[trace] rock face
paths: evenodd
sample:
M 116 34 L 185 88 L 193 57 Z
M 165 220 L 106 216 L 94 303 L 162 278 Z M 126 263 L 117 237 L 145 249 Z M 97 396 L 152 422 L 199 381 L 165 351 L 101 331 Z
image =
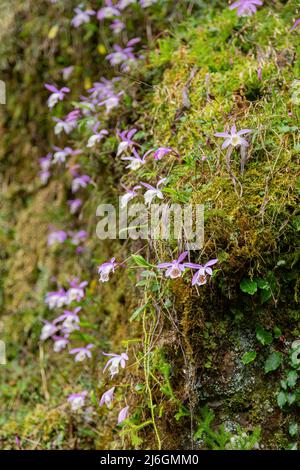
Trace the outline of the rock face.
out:
M 218 368 L 212 375 L 208 372 L 204 374 L 196 385 L 199 390 L 199 397 L 201 401 L 213 401 L 224 400 L 236 397 L 241 394 L 251 393 L 256 385 L 255 377 L 252 370 L 245 367 L 241 359 L 246 352 L 255 348 L 256 343 L 255 332 L 249 329 L 236 329 L 234 333 L 235 338 L 231 340 L 226 339 L 226 344 L 218 352 L 215 359 L 215 363 Z
M 61 67 L 74 64 L 71 101 L 83 94 L 102 76 L 113 77 L 104 55 L 112 45 L 98 35 L 98 26 L 86 28 L 84 34 L 69 26 L 77 1 L 49 6 L 49 1 L 8 1 L 0 30 L 1 78 L 7 86 L 7 104 L 0 107 L 0 334 L 6 342 L 7 365 L 1 370 L 1 448 L 15 448 L 16 436 L 20 437 L 23 448 L 64 449 L 158 448 L 159 437 L 164 449 L 214 448 L 281 449 L 296 446 L 299 436 L 297 428 L 299 397 L 298 378 L 291 374 L 299 370 L 296 340 L 300 338 L 299 287 L 299 153 L 300 85 L 299 30 L 291 30 L 291 23 L 296 14 L 299 1 L 269 2 L 252 17 L 243 19 L 227 8 L 227 1 L 200 2 L 186 13 L 186 1 L 178 2 L 176 13 L 168 1 L 144 18 L 132 16 L 130 35 L 142 35 L 148 59 L 130 77 L 120 74 L 126 97 L 117 112 L 103 118 L 110 135 L 97 154 L 84 154 L 80 163 L 93 182 L 77 223 L 68 214 L 71 176 L 59 170 L 46 186 L 38 178 L 38 159 L 57 144 L 43 83 L 61 81 Z M 142 148 L 171 147 L 177 151 L 155 164 L 151 161 L 139 180 L 149 177 L 154 184 L 158 175 L 168 176 L 166 195 L 172 203 L 205 204 L 205 237 L 203 250 L 190 253 L 191 261 L 199 264 L 218 257 L 213 276 L 204 286 L 191 287 L 190 275 L 169 281 L 150 266 L 141 264 L 137 274 L 125 269 L 99 289 L 95 266 L 118 253 L 125 260 L 133 253 L 142 254 L 153 266 L 180 252 L 176 242 L 157 241 L 146 246 L 140 241 L 121 243 L 109 240 L 100 243 L 95 234 L 97 204 L 117 200 L 122 183 L 131 188 L 137 183 L 135 172 L 126 173 L 116 154 L 118 143 L 114 130 L 138 127 Z M 115 432 L 116 417 L 97 407 L 106 379 L 99 367 L 99 354 L 82 370 L 64 353 L 56 357 L 48 344 L 39 344 L 42 317 L 52 320 L 43 300 L 55 282 L 64 286 L 70 275 L 90 281 L 84 309 L 85 341 L 96 341 L 99 351 L 119 351 L 128 346 L 132 363 L 120 380 L 120 390 L 131 390 L 126 396 L 132 419 L 122 435 Z M 47 239 L 50 224 L 73 232 L 83 225 L 89 234 L 84 253 L 76 257 L 70 246 L 65 250 L 49 250 Z M 230 155 L 221 148 L 223 141 L 213 134 L 230 130 L 231 125 L 250 130 L 246 155 L 234 147 Z M 85 414 L 71 415 L 65 398 L 75 390 L 85 388 L 91 392 L 91 404 Z M 86 135 L 78 134 L 71 143 L 85 149 Z M 60 147 L 68 145 L 67 137 L 60 137 Z M 63 106 L 56 111 L 61 118 L 65 113 Z M 117 406 L 124 402 L 121 392 L 117 399 Z M 144 39 L 144 23 L 149 37 Z

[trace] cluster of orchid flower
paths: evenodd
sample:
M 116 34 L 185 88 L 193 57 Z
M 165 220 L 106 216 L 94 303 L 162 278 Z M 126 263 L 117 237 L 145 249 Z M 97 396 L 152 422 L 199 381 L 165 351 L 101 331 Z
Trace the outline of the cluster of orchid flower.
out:
M 143 156 L 141 157 L 135 147 L 140 146 L 132 139 L 138 130 L 134 128 L 130 130 L 117 133 L 121 141 L 118 146 L 117 153 L 117 158 L 119 155 L 123 161 L 130 161 L 126 168 L 135 171 L 141 168 L 146 162 L 147 157 L 152 154 L 154 161 L 161 160 L 165 155 L 172 154 L 178 157 L 178 153 L 170 147 L 160 147 L 156 149 L 151 149 L 145 152 Z M 150 206 L 153 200 L 157 198 L 162 200 L 164 197 L 160 187 L 162 185 L 166 182 L 167 178 L 160 178 L 155 186 L 151 185 L 145 182 L 141 182 L 132 188 L 128 188 L 122 184 L 122 186 L 126 191 L 124 195 L 121 198 L 121 208 L 125 208 L 129 202 L 129 201 L 138 196 L 137 190 L 142 188 L 143 185 L 147 190 L 144 194 L 145 205 Z M 126 152 L 130 152 L 130 156 L 120 156 Z
M 101 111 L 107 115 L 117 108 L 124 93 L 118 86 L 120 78 L 107 79 L 102 78 L 87 91 L 88 96 L 81 96 L 75 108 L 62 119 L 54 117 L 55 126 L 54 131 L 56 136 L 62 133 L 69 135 L 77 129 L 81 118 L 85 118 L 86 128 L 90 133 L 85 147 L 92 150 L 109 134 L 108 130 L 101 128 Z M 54 351 L 59 352 L 69 346 L 71 333 L 80 329 L 79 313 L 83 307 L 77 304 L 84 300 L 86 283 L 75 280 L 70 282 L 70 288 L 66 290 L 62 288 L 46 295 L 45 301 L 50 310 L 68 307 L 75 301 L 74 310 L 66 310 L 51 322 L 45 320 L 41 335 L 41 340 L 52 338 L 54 342 Z M 150 155 L 157 162 L 168 155 L 180 156 L 173 148 L 166 146 L 148 150 L 140 157 L 140 146 L 134 139 L 137 128 L 116 132 L 120 140 L 116 155 L 129 164 L 125 167 L 132 171 L 138 171 L 146 162 Z M 92 179 L 87 175 L 81 175 L 78 171 L 81 165 L 71 163 L 82 151 L 66 147 L 62 148 L 55 146 L 52 152 L 40 160 L 40 177 L 43 184 L 47 183 L 51 175 L 51 168 L 56 165 L 66 164 L 73 178 L 71 188 L 73 193 L 87 187 Z M 172 279 L 181 278 L 187 269 L 193 270 L 192 286 L 203 286 L 213 274 L 212 268 L 219 260 L 213 259 L 204 264 L 185 262 L 189 252 L 184 252 L 175 260 L 158 264 L 157 268 L 165 271 L 165 277 Z M 124 29 L 125 25 L 120 19 L 122 11 L 131 4 L 139 3 L 143 8 L 156 4 L 156 0 L 120 0 L 117 4 L 107 0 L 104 7 L 97 12 L 98 21 L 113 20 L 111 28 L 116 34 Z M 123 186 L 126 191 L 121 200 L 121 204 L 124 208 L 138 193 L 138 189 L 145 188 L 144 198 L 146 205 L 150 206 L 154 198 L 163 199 L 162 185 L 166 183 L 166 178 L 159 178 L 155 186 L 142 181 L 130 188 Z M 105 57 L 112 66 L 120 65 L 123 71 L 127 71 L 138 58 L 133 51 L 133 46 L 139 42 L 140 38 L 134 38 L 127 42 L 124 48 L 118 45 L 114 45 L 114 51 Z M 48 246 L 65 243 L 68 239 L 76 247 L 86 240 L 86 233 L 83 229 L 76 232 L 68 232 L 61 230 L 52 230 L 48 237 Z M 216 133 L 215 136 L 225 138 L 222 148 L 248 147 L 249 143 L 242 136 L 252 131 L 248 129 L 237 130 L 234 124 L 229 132 Z M 112 379 L 119 371 L 119 367 L 124 368 L 128 359 L 127 354 L 102 353 L 110 358 L 103 371 L 109 370 Z M 47 102 L 51 110 L 71 92 L 70 88 L 46 84 L 47 90 L 51 92 Z M 116 269 L 125 265 L 112 259 L 98 266 L 99 282 L 107 282 Z M 263 3 L 259 0 L 241 0 L 231 5 L 231 9 L 237 8 L 237 13 L 242 16 L 253 14 L 258 6 Z M 92 358 L 93 343 L 68 350 L 70 355 L 74 355 L 76 363 Z M 97 13 L 92 10 L 83 11 L 79 6 L 75 11 L 76 15 L 71 22 L 75 28 L 88 21 Z M 77 411 L 84 406 L 88 392 L 84 390 L 67 397 L 73 411 Z M 115 385 L 103 393 L 99 405 L 111 408 L 114 399 Z M 68 200 L 70 213 L 75 215 L 83 204 L 82 198 Z M 74 70 L 74 66 L 68 66 L 61 71 L 63 79 L 67 82 Z M 127 418 L 129 408 L 126 406 L 119 413 L 118 424 Z
M 211 266 L 215 265 L 218 261 L 217 259 L 213 259 L 204 264 L 205 265 L 195 263 L 187 262 L 182 262 L 185 260 L 189 253 L 188 251 L 184 251 L 177 259 L 170 262 L 159 263 L 157 266 L 158 269 L 165 269 L 165 277 L 172 279 L 182 277 L 187 268 L 189 268 L 196 271 L 192 279 L 192 286 L 196 285 L 201 286 L 207 283 L 208 276 L 211 276 L 213 273 Z M 109 281 L 110 274 L 115 272 L 116 266 L 123 266 L 125 264 L 117 263 L 114 257 L 110 260 L 102 264 L 98 267 L 99 281 L 101 282 L 105 282 Z
M 87 237 L 87 233 L 85 230 L 71 231 L 67 232 L 63 230 L 53 230 L 49 233 L 47 242 L 48 246 L 52 246 L 56 247 L 56 246 L 64 243 L 69 240 L 71 245 L 76 246 L 76 252 L 80 254 L 83 250 L 83 246 L 79 246 L 85 241 Z M 76 200 L 71 202 L 74 206 Z M 78 201 L 82 202 L 81 200 L 77 200 Z
M 55 147 L 55 151 L 54 156 L 52 153 L 48 153 L 46 157 L 42 157 L 39 161 L 41 171 L 39 172 L 39 176 L 42 184 L 46 185 L 51 175 L 51 166 L 56 163 L 61 163 L 65 161 L 66 156 L 81 154 L 81 150 L 73 150 L 69 147 L 62 149 Z M 82 189 L 86 188 L 91 181 L 90 176 L 85 174 L 81 175 L 78 171 L 81 165 L 77 164 L 75 165 L 67 165 L 73 178 L 71 186 L 72 193 L 75 193 Z M 70 210 L 71 214 L 75 214 L 80 206 L 82 202 L 78 197 L 77 199 L 68 201 L 70 206 Z
M 70 336 L 72 332 L 80 330 L 80 322 L 79 313 L 83 307 L 78 306 L 71 310 L 65 310 L 51 322 L 44 320 L 44 325 L 41 332 L 40 340 L 44 341 L 50 338 L 54 341 L 53 350 L 58 353 L 68 347 L 70 343 Z M 87 285 L 87 281 L 79 283 L 76 279 L 70 282 L 70 287 L 67 291 L 62 288 L 55 292 L 49 292 L 46 296 L 45 300 L 50 309 L 62 308 L 76 302 L 82 301 L 85 295 L 84 289 Z M 125 353 L 119 355 L 114 353 L 102 353 L 110 358 L 102 371 L 109 369 L 111 378 L 118 374 L 120 367 L 124 369 L 129 356 Z M 91 349 L 94 349 L 94 344 L 90 343 L 84 346 L 69 349 L 69 354 L 74 356 L 76 362 L 82 362 L 92 357 Z M 81 409 L 85 404 L 85 399 L 88 393 L 85 389 L 84 391 L 69 395 L 68 400 L 73 411 Z M 113 387 L 105 392 L 100 399 L 99 406 L 106 405 L 109 409 L 112 405 L 115 387 Z M 118 420 L 118 425 L 127 418 L 129 407 L 125 406 L 119 413 Z
M 168 278 L 175 279 L 183 276 L 184 272 L 188 268 L 192 269 L 196 271 L 192 279 L 192 286 L 196 285 L 201 286 L 207 283 L 207 276 L 212 276 L 213 272 L 211 266 L 215 265 L 219 261 L 216 259 L 209 260 L 209 261 L 203 265 L 189 262 L 183 262 L 187 257 L 189 252 L 185 250 L 177 259 L 170 262 L 158 263 L 157 268 L 161 269 L 165 269 L 165 276 Z
M 74 9 L 75 15 L 71 22 L 74 27 L 77 28 L 83 24 L 89 23 L 94 16 L 100 21 L 109 20 L 113 20 L 113 21 L 110 27 L 115 34 L 117 34 L 122 31 L 125 27 L 124 23 L 118 18 L 123 14 L 121 12 L 129 6 L 134 4 L 139 5 L 143 8 L 149 7 L 155 4 L 159 0 L 120 0 L 113 4 L 112 0 L 104 0 L 104 6 L 97 11 L 89 9 L 83 10 L 79 7 Z
M 138 59 L 142 59 L 145 57 L 141 55 L 136 56 L 134 52 L 134 45 L 140 42 L 140 38 L 134 38 L 127 42 L 126 46 L 123 48 L 117 44 L 113 45 L 114 51 L 106 56 L 106 60 L 108 60 L 111 66 L 116 66 L 120 65 L 121 72 L 128 72 L 135 66 Z
M 103 370 L 103 374 L 109 368 L 111 378 L 112 378 L 119 373 L 119 367 L 125 368 L 128 357 L 127 353 L 116 354 L 114 353 L 101 353 L 105 356 L 110 358 L 107 362 Z M 86 398 L 89 392 L 85 390 L 81 392 L 69 395 L 68 400 L 70 404 L 73 411 L 77 411 L 84 407 Z M 109 409 L 112 409 L 115 393 L 115 385 L 102 394 L 99 403 L 100 408 L 104 405 Z M 118 415 L 117 424 L 121 424 L 128 416 L 129 406 L 127 405 L 121 409 Z
M 44 325 L 42 329 L 40 338 L 42 342 L 52 337 L 54 344 L 54 351 L 59 352 L 65 348 L 66 348 L 69 343 L 69 337 L 72 332 L 80 329 L 79 324 L 80 320 L 78 314 L 81 310 L 82 306 L 78 306 L 71 310 L 66 310 L 51 322 L 44 320 Z M 60 309 L 67 306 L 70 308 L 74 302 L 79 303 L 85 298 L 85 289 L 87 285 L 87 281 L 79 282 L 77 278 L 69 282 L 70 287 L 66 291 L 62 286 L 59 290 L 46 293 L 45 301 L 46 304 L 50 310 Z M 84 360 L 86 356 L 90 357 L 89 349 L 91 349 L 92 345 L 88 345 L 81 348 L 77 348 L 69 351 L 71 355 L 77 353 L 75 357 L 76 362 Z
M 112 0 L 104 0 L 104 6 L 97 11 L 99 12 L 89 9 L 83 11 L 80 7 L 74 8 L 75 15 L 71 22 L 71 23 L 76 29 L 83 24 L 89 23 L 92 17 L 96 17 L 101 22 L 107 20 L 111 20 L 110 28 L 115 35 L 120 34 L 126 27 L 125 23 L 120 19 L 123 10 L 130 5 L 135 4 L 139 4 L 142 8 L 146 8 L 156 3 L 158 0 L 142 0 L 138 1 L 134 0 L 121 0 L 113 5 Z M 112 66 L 120 66 L 121 71 L 128 72 L 136 65 L 138 60 L 143 59 L 143 55 L 137 55 L 134 51 L 134 47 L 140 40 L 140 38 L 132 38 L 123 48 L 118 44 L 114 44 L 113 47 L 114 51 L 107 55 L 106 58 Z
M 66 290 L 62 288 L 47 294 L 45 300 L 46 305 L 52 310 L 70 306 L 75 301 L 78 305 L 72 310 L 66 310 L 51 322 L 44 320 L 44 325 L 42 329 L 40 339 L 44 341 L 50 338 L 54 341 L 54 351 L 59 352 L 70 346 L 70 337 L 71 333 L 80 329 L 80 322 L 79 313 L 82 307 L 78 303 L 84 299 L 86 282 L 78 283 L 78 280 L 72 280 L 70 284 L 70 288 Z M 118 96 L 114 92 L 114 85 L 117 80 L 102 80 L 94 84 L 93 88 L 89 90 L 91 100 L 83 98 L 81 103 L 82 109 L 76 109 L 70 113 L 62 120 L 56 118 L 55 135 L 60 134 L 63 130 L 67 135 L 77 127 L 77 122 L 81 115 L 88 116 L 99 106 L 105 106 L 107 113 L 117 106 L 122 92 Z M 45 185 L 51 175 L 50 170 L 52 165 L 65 163 L 67 157 L 79 155 L 81 151 L 72 149 L 68 147 L 63 148 L 53 147 L 54 153 L 50 153 L 40 160 L 41 171 L 39 175 Z M 77 253 L 83 249 L 78 244 L 85 241 L 87 234 L 84 230 L 73 232 L 52 229 L 48 236 L 48 246 L 53 246 L 64 243 L 69 239 L 71 244 L 77 247 Z M 78 175 L 79 164 L 69 166 L 73 179 L 71 187 L 73 194 L 81 188 L 85 188 L 90 183 L 90 177 L 86 175 Z M 109 368 L 112 378 L 118 373 L 120 365 L 123 369 L 128 358 L 125 352 L 120 355 L 112 353 L 103 355 L 111 356 L 104 369 Z M 75 362 L 81 362 L 92 357 L 91 349 L 95 346 L 90 343 L 83 346 L 69 349 L 69 354 L 75 356 Z M 84 391 L 69 395 L 68 400 L 72 410 L 76 411 L 83 408 L 88 392 Z M 98 143 L 108 132 L 102 129 L 98 131 L 100 123 L 96 121 L 91 129 L 93 133 L 86 146 L 90 148 Z M 99 267 L 100 278 L 104 282 L 108 280 L 110 273 L 114 271 L 117 266 L 122 265 L 113 259 Z M 114 398 L 114 386 L 102 395 L 98 406 L 106 405 L 110 409 Z M 68 201 L 71 214 L 75 214 L 83 203 L 82 199 L 76 198 Z M 129 407 L 125 406 L 118 414 L 118 425 L 127 418 Z M 63 101 L 64 95 L 60 94 L 59 97 L 51 96 L 48 100 L 48 104 L 51 110 L 59 100 Z M 59 90 L 55 87 L 47 88 L 53 93 L 65 93 L 66 89 Z

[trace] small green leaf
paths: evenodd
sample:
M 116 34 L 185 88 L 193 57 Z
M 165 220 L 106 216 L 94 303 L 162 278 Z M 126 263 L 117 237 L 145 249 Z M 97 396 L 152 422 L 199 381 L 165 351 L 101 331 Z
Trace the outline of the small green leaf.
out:
M 298 424 L 296 423 L 290 423 L 289 426 L 289 434 L 292 436 L 296 436 L 298 432 Z
M 292 224 L 296 231 L 300 231 L 300 216 L 296 216 L 292 221 Z
M 257 291 L 257 283 L 254 281 L 249 280 L 251 279 L 243 279 L 240 284 L 240 289 L 244 292 L 250 295 L 254 295 Z
M 260 278 L 256 278 L 255 281 L 256 282 L 258 287 L 261 289 L 270 289 L 270 286 L 267 280 Z
M 282 334 L 282 332 L 280 328 L 276 326 L 275 326 L 273 330 L 274 332 L 274 336 L 277 340 Z
M 296 398 L 296 394 L 294 393 L 288 393 L 287 396 L 287 401 L 289 405 L 291 405 L 295 402 Z
M 277 402 L 278 406 L 282 409 L 286 403 L 287 402 L 286 398 L 286 394 L 283 391 L 279 392 L 279 393 L 277 397 Z
M 148 304 L 144 304 L 146 305 L 143 305 L 137 308 L 132 314 L 129 320 L 131 322 L 137 319 L 140 314 L 145 310 Z
M 153 266 L 145 260 L 143 256 L 139 255 L 132 255 L 132 257 L 135 262 L 138 266 L 152 268 Z
M 298 376 L 297 372 L 293 370 L 290 370 L 287 376 L 287 383 L 290 388 L 294 387 L 296 384 Z
M 243 355 L 242 360 L 243 364 L 246 365 L 250 363 L 255 359 L 257 354 L 256 351 L 248 351 Z
M 188 409 L 182 405 L 180 405 L 179 410 L 175 415 L 174 418 L 175 416 L 176 421 L 178 421 L 183 417 L 190 416 L 190 413 Z
M 277 369 L 280 365 L 282 361 L 282 354 L 279 352 L 272 352 L 268 357 L 265 363 L 265 373 L 268 373 Z
M 273 339 L 272 334 L 264 329 L 259 325 L 258 325 L 256 329 L 256 337 L 259 342 L 263 345 L 269 345 L 272 343 Z
M 287 382 L 285 380 L 281 380 L 280 382 L 281 386 L 284 390 L 287 390 L 288 386 L 287 388 Z
M 271 297 L 272 299 L 272 293 L 271 289 L 263 289 L 265 290 L 261 290 L 260 297 L 261 303 L 263 304 L 269 300 Z

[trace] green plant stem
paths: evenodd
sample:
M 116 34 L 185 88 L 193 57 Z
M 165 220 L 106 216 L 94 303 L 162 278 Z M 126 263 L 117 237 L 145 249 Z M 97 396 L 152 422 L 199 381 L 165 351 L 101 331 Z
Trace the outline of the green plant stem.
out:
M 151 389 L 149 381 L 150 371 L 150 357 L 148 349 L 149 343 L 149 336 L 147 332 L 146 325 L 146 311 L 143 314 L 143 321 L 144 343 L 144 363 L 145 379 L 146 389 L 148 393 L 150 406 L 151 417 L 154 430 L 158 446 L 158 450 L 161 450 L 161 441 L 155 420 L 154 408 Z

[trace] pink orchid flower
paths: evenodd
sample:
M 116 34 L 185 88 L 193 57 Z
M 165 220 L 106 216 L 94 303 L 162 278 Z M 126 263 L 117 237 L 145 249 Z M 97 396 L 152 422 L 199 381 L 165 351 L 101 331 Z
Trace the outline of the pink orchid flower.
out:
M 65 94 L 70 92 L 70 89 L 66 87 L 59 89 L 54 86 L 55 85 L 45 84 L 45 88 L 49 91 L 51 92 L 51 94 L 48 99 L 47 103 L 49 108 L 52 109 L 59 101 L 63 101 Z
M 145 204 L 149 206 L 150 206 L 153 200 L 153 199 L 158 198 L 162 200 L 164 197 L 162 191 L 158 188 L 163 184 L 164 184 L 167 179 L 168 178 L 164 178 L 160 179 L 155 187 L 147 183 L 145 183 L 141 182 L 140 184 L 144 186 L 147 190 L 144 195 Z
M 177 259 L 170 262 L 159 263 L 157 266 L 159 269 L 163 269 L 167 268 L 165 275 L 167 277 L 174 279 L 182 276 L 183 272 L 185 271 L 186 265 L 182 262 L 186 257 L 188 255 L 188 251 L 184 251 Z
M 96 13 L 95 11 L 90 9 L 83 11 L 78 7 L 74 9 L 74 11 L 76 14 L 72 20 L 71 23 L 75 28 L 77 28 L 81 25 L 87 23 L 89 23 L 91 19 L 91 16 L 95 15 Z
M 115 387 L 112 387 L 112 388 L 105 392 L 103 394 L 100 400 L 99 405 L 100 407 L 104 405 L 104 404 L 109 408 L 111 407 L 113 399 L 114 399 L 114 393 Z
M 136 145 L 137 145 L 135 141 L 132 140 L 132 138 L 137 131 L 135 128 L 130 130 L 121 132 L 118 131 L 117 133 L 121 140 L 121 141 L 118 147 L 117 153 L 117 157 L 119 156 L 130 147 Z
M 119 355 L 114 353 L 103 353 L 103 355 L 110 357 L 111 357 L 106 364 L 103 370 L 103 373 L 109 366 L 110 373 L 112 379 L 119 371 L 119 366 L 120 366 L 124 369 L 126 365 L 126 361 L 128 360 L 128 356 L 125 352 Z
M 50 292 L 46 294 L 45 301 L 46 304 L 48 305 L 49 309 L 60 308 L 67 304 L 68 302 L 67 292 L 62 288 L 57 291 Z
M 185 267 L 186 267 L 198 270 L 197 271 L 194 275 L 192 279 L 192 285 L 198 285 L 200 286 L 206 284 L 207 280 L 207 275 L 211 276 L 213 272 L 211 268 L 211 266 L 212 266 L 218 262 L 218 259 L 213 259 L 209 261 L 204 265 L 192 263 L 185 263 Z
M 217 133 L 213 134 L 217 137 L 221 137 L 226 139 L 225 140 L 222 146 L 223 150 L 224 149 L 230 146 L 234 147 L 241 146 L 248 147 L 249 143 L 243 138 L 241 136 L 245 134 L 251 133 L 253 131 L 250 129 L 243 129 L 237 132 L 236 126 L 234 124 L 231 128 L 231 132 L 230 133 L 226 132 Z
M 129 408 L 129 406 L 127 406 L 123 408 L 120 412 L 118 416 L 118 419 L 117 424 L 123 423 L 122 422 L 126 419 L 127 419 Z
M 75 348 L 69 351 L 70 354 L 75 354 L 75 362 L 81 362 L 85 360 L 87 358 L 91 358 L 92 356 L 90 349 L 94 348 L 94 344 L 89 344 L 85 347 L 83 347 Z
M 136 190 L 141 188 L 141 186 L 139 185 L 134 186 L 132 189 L 128 189 L 126 186 L 122 185 L 122 186 L 126 191 L 126 193 L 120 197 L 120 205 L 121 209 L 124 209 L 126 207 L 130 200 L 131 200 L 137 196 L 138 194 Z
M 110 261 L 102 263 L 98 268 L 98 274 L 100 274 L 100 276 L 99 281 L 104 282 L 105 282 L 109 281 L 109 277 L 111 272 L 114 272 L 116 267 L 121 264 L 115 261 L 116 258 L 114 256 Z
M 85 399 L 88 393 L 87 391 L 82 391 L 82 392 L 69 395 L 68 399 L 67 399 L 71 406 L 72 411 L 76 411 L 83 407 L 85 403 Z
M 237 1 L 231 5 L 229 7 L 230 10 L 237 9 L 237 15 L 240 16 L 250 16 L 257 12 L 257 6 L 261 6 L 263 5 L 263 1 L 259 0 L 239 0 Z

